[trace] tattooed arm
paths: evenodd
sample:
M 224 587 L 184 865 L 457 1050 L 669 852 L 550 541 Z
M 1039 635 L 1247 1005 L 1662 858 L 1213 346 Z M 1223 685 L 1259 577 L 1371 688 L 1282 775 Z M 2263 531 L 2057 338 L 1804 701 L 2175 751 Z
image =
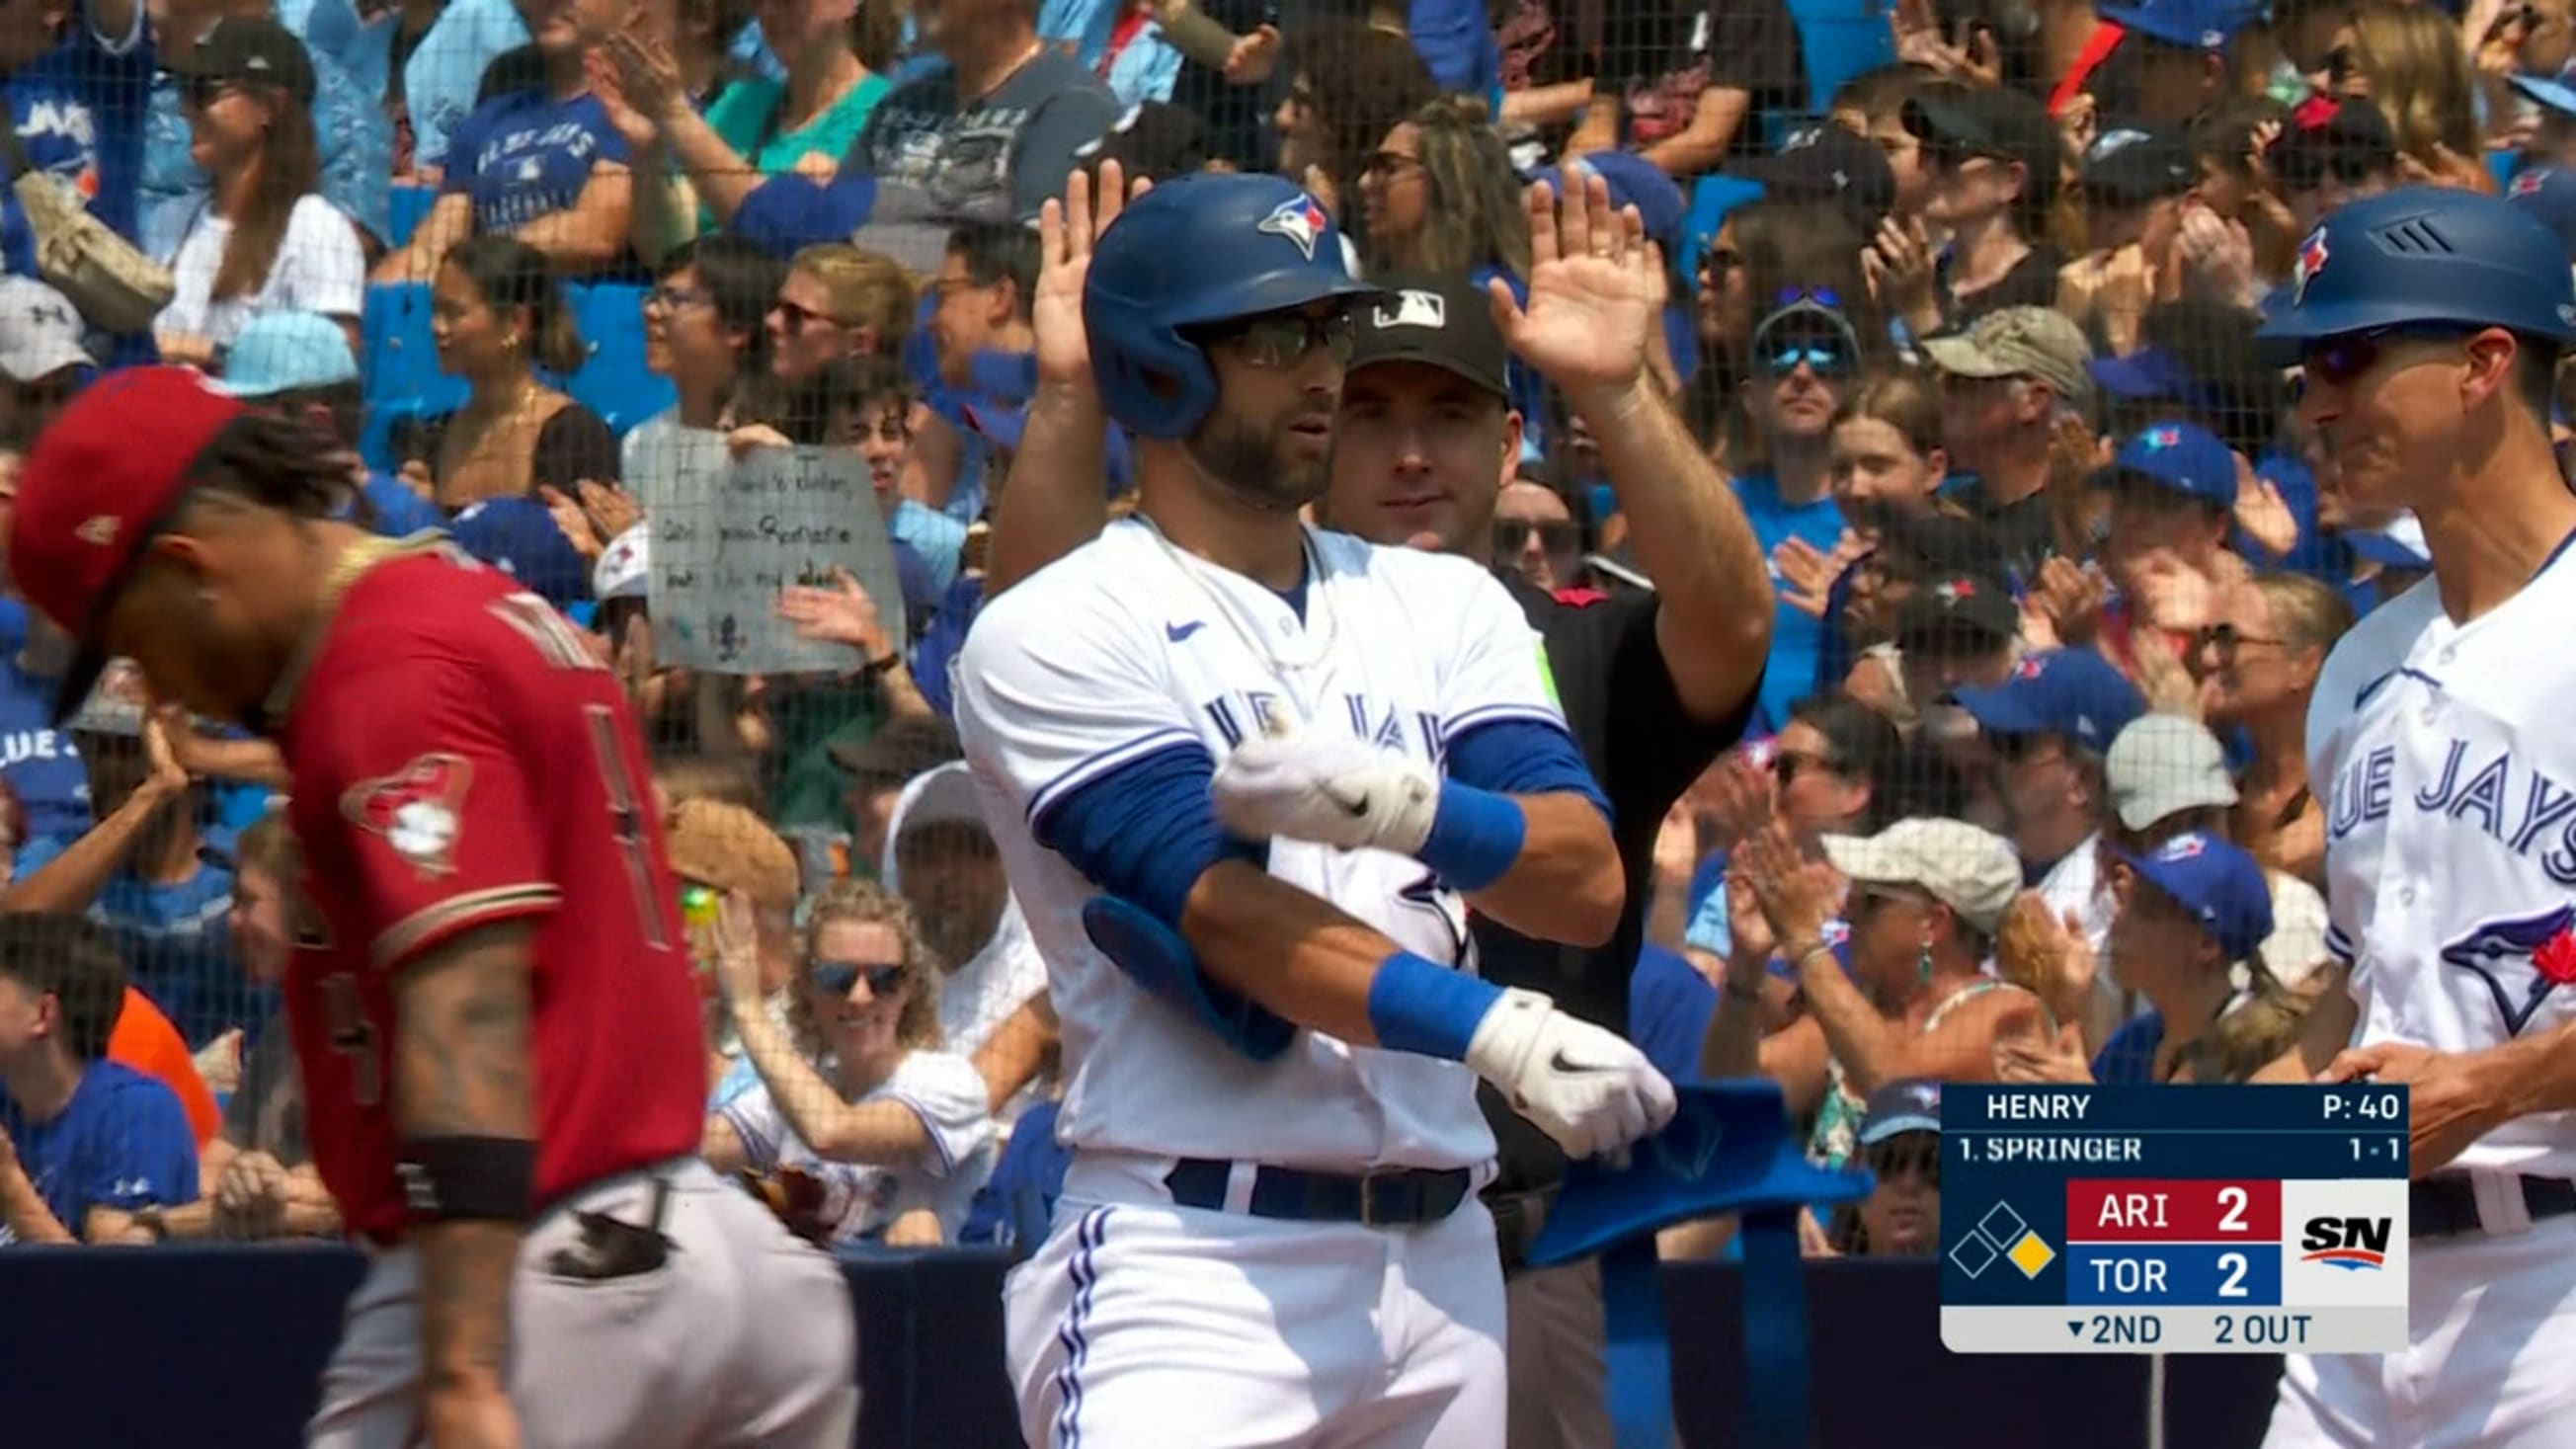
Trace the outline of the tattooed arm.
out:
M 517 924 L 472 928 L 401 965 L 392 1076 L 396 1125 L 404 1139 L 452 1136 L 529 1139 L 535 1132 L 529 1036 L 531 951 L 528 931 Z M 434 1442 L 482 1442 L 468 1426 L 488 1426 L 509 1412 L 503 1385 L 507 1352 L 508 1296 L 523 1230 L 518 1222 L 473 1220 L 426 1222 L 411 1235 L 421 1259 L 425 1387 Z

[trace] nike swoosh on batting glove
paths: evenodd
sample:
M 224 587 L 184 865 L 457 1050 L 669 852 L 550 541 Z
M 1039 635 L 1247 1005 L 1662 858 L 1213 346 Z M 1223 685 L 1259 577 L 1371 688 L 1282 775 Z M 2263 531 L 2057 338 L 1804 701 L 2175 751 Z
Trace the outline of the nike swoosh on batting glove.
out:
M 1664 1127 L 1677 1106 L 1672 1086 L 1633 1045 L 1613 1033 L 1563 1013 L 1545 995 L 1514 989 L 1505 991 L 1478 1026 L 1465 1057 L 1466 1064 L 1503 1093 L 1507 1101 L 1575 1159 L 1620 1149 Z
M 1442 782 L 1425 764 L 1347 737 L 1267 736 L 1246 740 L 1218 763 L 1210 786 L 1217 818 L 1231 834 L 1250 840 L 1289 838 L 1349 849 L 1373 847 L 1416 856 L 1432 832 Z

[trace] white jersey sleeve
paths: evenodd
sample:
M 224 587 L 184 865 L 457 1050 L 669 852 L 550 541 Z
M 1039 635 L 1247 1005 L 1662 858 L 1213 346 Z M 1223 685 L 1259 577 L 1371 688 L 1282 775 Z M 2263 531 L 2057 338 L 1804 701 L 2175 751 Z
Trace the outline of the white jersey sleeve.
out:
M 759 1173 L 774 1172 L 781 1164 L 782 1149 L 797 1142 L 765 1082 L 759 1082 L 718 1108 L 718 1116 L 732 1127 L 744 1150 L 746 1166 Z
M 1036 590 L 1024 585 L 983 607 L 959 657 L 954 676 L 956 720 L 968 757 L 984 780 L 998 785 L 1032 828 L 1055 803 L 1119 767 L 1172 747 L 1201 747 L 1169 678 L 1150 622 L 1124 611 L 1097 590 Z M 1031 604 L 1046 600 L 1043 616 L 1031 614 Z
M 1452 642 L 1440 660 L 1439 703 L 1443 741 L 1452 740 L 1476 726 L 1510 718 L 1530 719 L 1563 726 L 1565 722 L 1541 637 L 1507 591 L 1485 570 L 1458 558 L 1422 560 L 1442 565 L 1435 576 L 1442 591 L 1456 600 L 1451 606 L 1457 617 L 1447 636 Z
M 962 1165 L 977 1161 L 994 1136 L 985 1083 L 968 1060 L 948 1053 L 917 1050 L 908 1054 L 873 1096 L 901 1103 L 917 1115 L 929 1136 L 930 1150 L 912 1166 L 931 1176 L 948 1177 Z

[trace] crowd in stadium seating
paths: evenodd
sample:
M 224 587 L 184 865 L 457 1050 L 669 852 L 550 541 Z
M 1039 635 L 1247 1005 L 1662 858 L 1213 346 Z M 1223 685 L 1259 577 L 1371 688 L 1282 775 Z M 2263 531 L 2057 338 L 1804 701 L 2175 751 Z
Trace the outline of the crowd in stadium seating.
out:
M 709 997 L 709 1157 L 746 1174 L 821 1240 L 923 1244 L 1030 1236 L 1052 1170 L 1044 976 L 945 723 L 948 665 L 980 602 L 990 521 L 1038 388 L 1039 208 L 1078 170 L 1279 169 L 1341 221 L 1361 268 L 1525 282 L 1532 260 L 1524 182 L 1589 169 L 1659 244 L 1666 319 L 1651 366 L 1683 400 L 1770 555 L 1778 615 L 1749 741 L 1712 762 L 1662 824 L 1626 1026 L 1672 1077 L 1759 1072 L 1778 1078 L 1819 1159 L 1877 1168 L 1880 1195 L 1814 1234 L 1813 1252 L 1923 1252 L 1937 1241 L 1937 1081 L 2237 1080 L 2281 1050 L 2335 960 L 2319 895 L 2327 808 L 2305 777 L 2306 697 L 2339 634 L 2428 569 L 2420 530 L 2351 499 L 2253 328 L 2326 259 L 2301 240 L 2337 204 L 2408 182 L 2501 191 L 2576 244 L 2575 94 L 2568 1 L 2184 0 L 2031 7 L 1951 0 L 1724 0 L 1672 5 L 1431 0 L 1338 7 L 1154 0 L 396 0 L 0 0 L 0 70 L 17 192 L 0 203 L 0 491 L 51 412 L 106 371 L 158 355 L 333 428 L 364 515 L 389 534 L 438 526 L 563 609 L 626 680 L 664 767 L 656 783 Z M 9 909 L 87 914 L 91 929 L 0 930 L 0 1240 L 332 1234 L 337 1216 L 306 1162 L 275 987 L 300 922 L 269 754 L 109 686 L 61 729 L 50 712 L 65 641 L 0 600 L 0 763 Z M 787 587 L 777 628 L 847 651 L 843 672 L 768 678 L 695 673 L 656 660 L 652 523 L 709 506 L 705 480 L 764 448 L 855 451 L 893 539 L 902 612 L 845 578 Z M 1596 441 L 1536 372 L 1513 365 L 1523 463 L 1496 500 L 1492 564 L 1572 603 L 1650 588 Z M 119 322 L 26 189 L 59 185 L 161 275 L 157 316 Z M 1672 1252 L 1723 1252 L 1723 1230 L 1675 1237 Z

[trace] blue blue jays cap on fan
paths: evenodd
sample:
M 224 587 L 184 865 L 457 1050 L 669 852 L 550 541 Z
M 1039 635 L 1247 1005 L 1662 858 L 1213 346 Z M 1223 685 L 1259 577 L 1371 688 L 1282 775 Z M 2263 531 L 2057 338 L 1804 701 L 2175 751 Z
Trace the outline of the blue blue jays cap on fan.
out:
M 2272 934 L 2274 923 L 2269 887 L 2260 863 L 2240 847 L 2205 831 L 2181 833 L 2146 853 L 2117 850 L 2117 855 L 2143 878 L 2194 916 L 2217 940 L 2230 961 L 2242 960 Z
M 1741 1212 L 1747 1397 L 1740 1443 L 1762 1446 L 1807 1444 L 1808 1348 L 1796 1218 L 1809 1207 L 1857 1202 L 1873 1189 L 1868 1173 L 1828 1171 L 1809 1162 L 1789 1132 L 1783 1098 L 1775 1081 L 1754 1078 L 1676 1085 L 1677 1114 L 1662 1132 L 1633 1146 L 1623 1166 L 1595 1159 L 1576 1161 L 1528 1256 L 1537 1267 L 1599 1257 L 1607 1335 L 1608 1401 L 1618 1448 L 1672 1445 L 1670 1362 L 1655 1246 L 1655 1232 L 1676 1222 Z
M 1095 246 L 1082 300 L 1096 380 L 1109 418 L 1142 437 L 1171 440 L 1191 434 L 1216 402 L 1217 378 L 1194 332 L 1218 324 L 1378 292 L 1352 275 L 1339 228 L 1314 197 L 1284 178 L 1244 173 L 1196 173 L 1165 182 L 1128 205 Z
M 2576 290 L 2563 241 L 2545 225 L 2505 199 L 2447 187 L 2409 186 L 2351 202 L 2332 212 L 2301 244 L 2295 261 L 2289 306 L 2272 311 L 2256 337 L 2267 360 L 2293 364 L 2306 346 L 2335 336 L 2400 327 L 2502 328 L 2561 347 L 2576 343 Z
M 1857 1140 L 1862 1147 L 1872 1146 L 1908 1132 L 1941 1132 L 1941 1083 L 1930 1079 L 1910 1079 L 1885 1084 L 1869 1097 Z
M 2576 171 L 2553 166 L 2528 168 L 2515 175 L 2505 188 L 2506 200 L 2546 227 L 2558 237 L 2572 260 L 2576 260 Z
M 2146 711 L 2139 691 L 2104 658 L 2090 649 L 2062 648 L 2024 656 L 2001 685 L 1957 689 L 1951 697 L 1989 734 L 2012 736 L 2052 733 L 2096 752 L 2104 752 L 2130 722 Z
M 590 569 L 563 534 L 544 502 L 527 495 L 490 498 L 458 512 L 448 529 L 457 546 L 481 561 L 502 570 L 559 609 L 590 599 Z
M 2576 89 L 2560 77 L 2516 74 L 2508 78 L 2511 86 L 2525 97 L 2546 109 L 2565 115 L 2576 116 Z
M 2132 436 L 2120 448 L 2112 465 L 2094 476 L 2097 484 L 2135 477 L 2194 500 L 2222 507 L 2232 507 L 2238 497 L 2239 477 L 2236 456 L 2224 442 L 2206 430 L 2186 422 L 2168 420 L 2152 423 Z
M 2161 347 L 2147 346 L 2119 356 L 2095 357 L 2086 365 L 2090 376 L 2103 390 L 2113 396 L 2131 401 L 2152 400 L 2174 401 L 2197 398 L 2202 389 L 2201 381 L 2192 375 L 2176 355 Z
M 2099 20 L 2119 25 L 2124 30 L 2178 47 L 2213 52 L 2225 50 L 2233 36 L 2261 19 L 2261 7 L 2238 0 L 2143 0 L 2136 4 L 2094 6 Z

